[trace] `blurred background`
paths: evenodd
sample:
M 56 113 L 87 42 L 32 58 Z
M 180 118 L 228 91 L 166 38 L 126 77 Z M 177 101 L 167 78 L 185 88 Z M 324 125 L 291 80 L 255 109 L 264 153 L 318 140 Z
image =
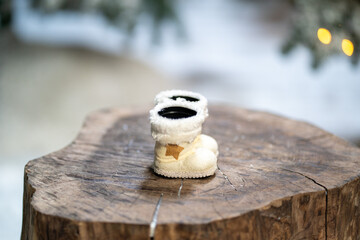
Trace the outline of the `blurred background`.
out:
M 263 110 L 312 123 L 356 144 L 360 143 L 360 70 L 359 66 L 360 24 L 360 0 L 258 0 L 254 1 L 240 0 L 79 0 L 0 0 L 0 239 L 19 239 L 22 217 L 23 168 L 27 161 L 62 148 L 74 139 L 87 113 L 100 108 L 128 106 L 150 108 L 155 94 L 162 90 L 178 88 L 198 91 L 207 97 L 211 103 L 225 103 L 258 110 Z

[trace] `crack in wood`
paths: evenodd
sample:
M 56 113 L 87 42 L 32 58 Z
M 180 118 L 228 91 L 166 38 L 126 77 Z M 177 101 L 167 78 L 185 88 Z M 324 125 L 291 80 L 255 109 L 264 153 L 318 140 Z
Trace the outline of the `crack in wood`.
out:
M 219 172 L 222 174 L 227 181 L 233 188 L 236 192 L 237 190 L 235 186 L 234 186 L 226 174 L 222 172 L 220 168 L 218 167 Z
M 321 187 L 325 190 L 325 240 L 327 240 L 327 224 L 328 206 L 328 189 L 323 185 L 319 183 L 314 179 L 300 172 L 295 171 L 287 169 L 282 168 L 282 170 L 283 170 L 294 173 L 298 174 L 310 180 L 317 185 Z
M 162 192 L 155 208 L 152 220 L 150 224 L 150 231 L 149 236 L 150 240 L 154 240 L 155 231 L 157 223 L 158 214 L 160 207 L 163 195 L 163 193 Z
M 178 198 L 182 197 L 181 196 L 181 192 L 183 185 L 184 178 L 181 179 L 181 184 L 178 191 Z

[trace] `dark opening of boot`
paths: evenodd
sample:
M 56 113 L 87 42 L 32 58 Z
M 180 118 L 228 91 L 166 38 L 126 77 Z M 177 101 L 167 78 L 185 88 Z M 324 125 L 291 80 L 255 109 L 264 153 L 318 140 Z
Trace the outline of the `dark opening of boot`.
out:
M 169 99 L 176 100 L 179 98 L 182 98 L 186 100 L 186 101 L 193 102 L 197 102 L 200 100 L 198 99 L 193 97 L 185 96 L 178 95 L 176 96 L 169 97 L 171 98 Z
M 171 119 L 175 119 L 188 118 L 196 115 L 197 113 L 197 112 L 191 109 L 182 107 L 168 107 L 160 110 L 158 113 L 160 116 Z

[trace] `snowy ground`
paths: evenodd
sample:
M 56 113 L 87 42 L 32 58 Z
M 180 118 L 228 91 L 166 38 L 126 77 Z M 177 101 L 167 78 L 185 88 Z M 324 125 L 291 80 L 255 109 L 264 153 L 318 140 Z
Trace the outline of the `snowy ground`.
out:
M 15 28 L 18 36 L 29 42 L 40 42 L 55 45 L 85 46 L 113 54 L 113 52 L 130 54 L 135 59 L 153 67 L 156 71 L 152 72 L 142 65 L 118 63 L 112 68 L 106 65 L 100 67 L 95 63 L 83 63 L 80 68 L 89 70 L 87 74 L 75 69 L 75 65 L 89 57 L 67 54 L 63 55 L 46 50 L 41 50 L 28 53 L 27 57 L 15 56 L 22 59 L 23 66 L 31 65 L 32 56 L 36 57 L 46 51 L 53 54 L 45 54 L 45 62 L 54 61 L 54 69 L 63 75 L 52 83 L 42 74 L 35 79 L 15 84 L 10 76 L 21 76 L 11 73 L 0 75 L 1 93 L 6 95 L 5 104 L 0 103 L 0 131 L 6 138 L 0 136 L 1 143 L 0 150 L 0 212 L 0 239 L 18 239 L 21 227 L 23 166 L 29 160 L 60 148 L 71 141 L 80 125 L 85 113 L 93 109 L 109 105 L 142 105 L 151 102 L 151 97 L 160 89 L 177 87 L 190 89 L 201 92 L 212 102 L 224 102 L 245 107 L 270 111 L 293 118 L 305 120 L 349 140 L 359 139 L 360 133 L 360 68 L 353 68 L 344 55 L 330 59 L 322 68 L 315 72 L 310 68 L 310 57 L 307 49 L 299 48 L 288 57 L 281 56 L 279 49 L 287 34 L 288 20 L 286 9 L 281 2 L 263 3 L 212 0 L 204 1 L 183 1 L 180 11 L 188 36 L 188 42 L 176 42 L 170 28 L 166 29 L 163 44 L 154 48 L 149 46 L 149 39 L 146 26 L 139 28 L 131 50 L 122 48 L 123 35 L 95 16 L 79 16 L 72 14 L 58 14 L 47 18 L 28 11 L 23 0 L 16 0 L 17 12 Z M 24 86 L 20 93 L 28 97 L 25 104 L 14 102 L 19 92 L 10 92 L 22 85 Z M 93 78 L 85 84 L 65 79 L 73 74 L 70 70 L 76 72 L 76 79 L 86 79 L 90 73 Z M 25 106 L 38 105 L 36 119 L 21 108 Z M 41 92 L 49 90 L 54 97 L 52 101 L 43 101 L 49 97 Z M 158 72 L 166 74 L 170 80 L 166 82 Z M 121 84 L 115 80 L 121 74 Z M 38 117 L 43 113 L 49 115 L 43 118 Z M 88 69 L 101 69 L 100 73 Z M 116 70 L 120 66 L 124 67 L 122 71 Z M 29 139 L 35 132 L 37 137 Z M 134 67 L 133 71 L 123 70 Z M 68 63 L 69 57 L 73 62 Z

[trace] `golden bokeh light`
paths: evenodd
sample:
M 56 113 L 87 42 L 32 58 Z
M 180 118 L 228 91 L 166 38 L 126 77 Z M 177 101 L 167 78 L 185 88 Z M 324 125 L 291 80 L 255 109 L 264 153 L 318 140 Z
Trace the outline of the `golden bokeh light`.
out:
M 347 39 L 343 39 L 342 42 L 342 49 L 344 53 L 348 56 L 352 56 L 354 50 L 354 46 L 352 42 L 351 41 Z
M 319 28 L 317 32 L 317 35 L 320 42 L 324 44 L 329 44 L 331 41 L 332 37 L 330 31 L 324 28 Z

